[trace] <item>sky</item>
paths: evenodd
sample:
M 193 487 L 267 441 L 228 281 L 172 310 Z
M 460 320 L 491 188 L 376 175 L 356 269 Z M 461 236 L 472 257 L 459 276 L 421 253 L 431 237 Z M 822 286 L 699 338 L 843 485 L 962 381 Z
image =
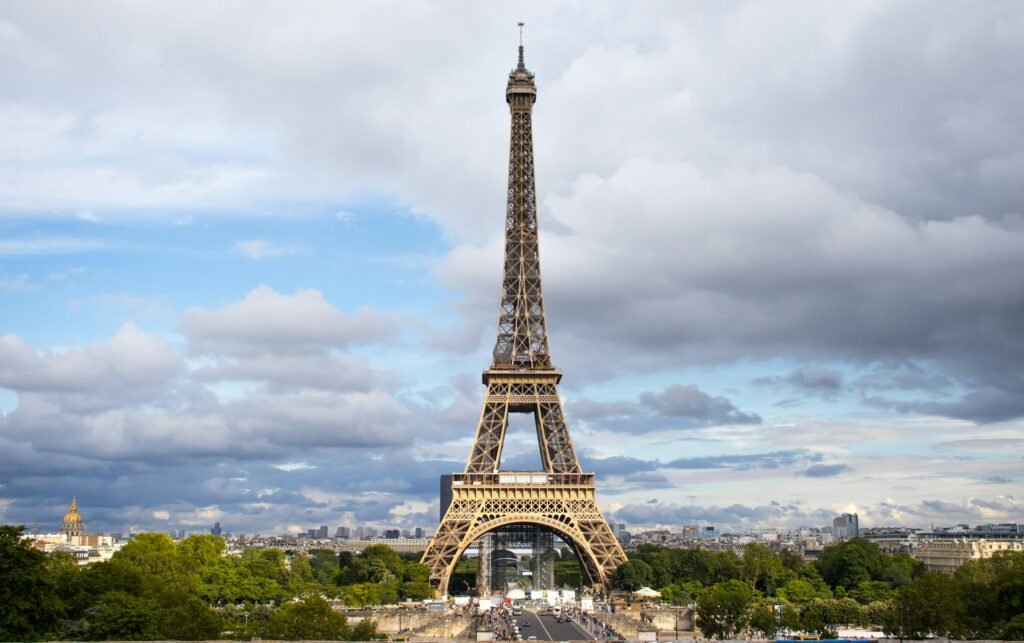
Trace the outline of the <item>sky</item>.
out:
M 1018 2 L 522 2 L 109 2 L 0 3 L 0 521 L 53 532 L 74 495 L 90 532 L 165 530 L 293 533 L 323 524 L 432 529 L 438 521 L 438 477 L 464 468 L 477 424 L 496 328 L 510 122 L 503 94 L 523 21 L 526 64 L 537 76 L 534 128 L 541 253 L 550 344 L 572 435 L 584 469 L 598 474 L 598 500 L 608 519 L 637 528 L 699 524 L 730 530 L 826 525 L 840 512 L 857 511 L 863 526 L 1024 522 L 1024 181 L 1024 5 Z M 540 460 L 530 418 L 513 416 L 502 468 L 536 468 Z

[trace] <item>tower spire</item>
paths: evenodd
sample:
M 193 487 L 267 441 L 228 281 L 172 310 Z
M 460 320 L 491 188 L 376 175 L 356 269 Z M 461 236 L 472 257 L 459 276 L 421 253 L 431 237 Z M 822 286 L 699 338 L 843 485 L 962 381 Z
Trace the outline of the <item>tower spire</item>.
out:
M 540 275 L 532 129 L 532 109 L 537 93 L 533 74 L 525 67 L 522 44 L 519 46 L 519 65 L 509 75 L 505 97 L 511 112 L 510 144 L 505 229 L 505 252 L 504 271 L 500 301 L 497 339 L 493 354 L 492 367 L 496 369 L 551 369 Z
M 518 23 L 519 33 L 519 45 L 518 52 L 519 56 L 518 61 L 518 65 L 517 70 L 525 70 L 524 54 L 523 37 L 523 29 L 524 25 L 523 21 Z

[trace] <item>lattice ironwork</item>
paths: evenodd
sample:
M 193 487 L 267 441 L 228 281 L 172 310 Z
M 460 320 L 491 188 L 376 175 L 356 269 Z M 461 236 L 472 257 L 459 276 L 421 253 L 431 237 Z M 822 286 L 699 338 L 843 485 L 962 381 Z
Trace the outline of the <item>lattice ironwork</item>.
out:
M 583 473 L 571 440 L 557 388 L 562 374 L 551 366 L 541 286 L 532 137 L 532 107 L 537 97 L 533 74 L 526 69 L 520 45 L 518 66 L 510 73 L 506 94 L 511 113 L 511 135 L 505 236 L 506 242 L 497 336 L 491 368 L 482 375 L 487 392 L 473 445 L 464 474 L 452 474 L 452 501 L 421 561 L 431 569 L 431 580 L 440 595 L 446 594 L 451 572 L 462 553 L 483 535 L 510 524 L 529 524 L 554 531 L 575 550 L 585 577 L 598 590 L 607 585 L 616 568 L 627 558 L 598 507 L 593 474 Z M 509 413 L 533 414 L 543 470 L 536 472 L 503 472 L 499 470 Z

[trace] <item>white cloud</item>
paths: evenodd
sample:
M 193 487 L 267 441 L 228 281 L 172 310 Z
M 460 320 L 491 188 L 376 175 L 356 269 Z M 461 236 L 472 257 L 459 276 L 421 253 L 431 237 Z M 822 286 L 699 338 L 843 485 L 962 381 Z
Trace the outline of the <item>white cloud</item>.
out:
M 224 352 L 234 354 L 287 353 L 318 351 L 326 348 L 385 341 L 396 332 L 396 326 L 390 319 L 371 308 L 364 307 L 354 314 L 343 313 L 334 308 L 318 290 L 297 290 L 294 295 L 281 294 L 266 286 L 261 286 L 248 293 L 244 300 L 228 304 L 218 309 L 189 308 L 182 316 L 181 328 L 193 352 Z
M 11 292 L 24 292 L 37 289 L 40 285 L 31 282 L 27 275 L 23 273 L 14 276 L 0 275 L 0 290 Z
M 284 246 L 263 240 L 247 240 L 236 242 L 234 246 L 235 250 L 240 253 L 251 259 L 258 260 L 270 257 L 276 257 L 294 254 L 297 250 L 296 246 L 284 245 Z
M 285 472 L 297 471 L 311 469 L 315 469 L 315 466 L 305 462 L 287 462 L 285 463 L 271 465 L 272 467 Z

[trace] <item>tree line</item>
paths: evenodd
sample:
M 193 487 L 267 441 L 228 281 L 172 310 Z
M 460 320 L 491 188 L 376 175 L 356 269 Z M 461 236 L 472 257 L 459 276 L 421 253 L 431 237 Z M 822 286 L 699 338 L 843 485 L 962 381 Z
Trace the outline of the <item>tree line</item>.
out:
M 41 553 L 24 538 L 22 527 L 0 526 L 0 640 L 202 640 L 206 639 L 367 640 L 378 636 L 371 621 L 350 628 L 344 615 L 333 611 L 324 597 L 359 607 L 433 597 L 427 567 L 382 545 L 369 546 L 358 555 L 327 550 L 288 552 L 274 548 L 246 550 L 237 556 L 225 556 L 225 541 L 217 536 L 197 535 L 175 542 L 165 534 L 140 534 L 108 560 L 82 567 L 67 553 Z M 888 554 L 864 539 L 854 539 L 824 548 L 817 560 L 809 564 L 792 551 L 775 552 L 757 543 L 747 545 L 741 554 L 641 545 L 615 573 L 615 586 L 630 591 L 648 585 L 661 591 L 663 600 L 680 605 L 695 605 L 700 630 L 711 638 L 732 638 L 745 634 L 771 638 L 781 630 L 803 631 L 829 637 L 844 625 L 881 629 L 893 637 L 916 638 L 933 635 L 957 638 L 1024 640 L 1024 552 L 1002 552 L 989 559 L 969 561 L 952 575 L 929 572 L 908 554 Z M 559 585 L 579 580 L 578 562 L 568 550 L 553 553 Z M 476 572 L 473 559 L 464 559 L 455 572 L 465 575 L 467 589 Z
M 0 640 L 197 640 L 227 638 L 246 640 L 256 637 L 287 640 L 369 640 L 378 634 L 369 620 L 349 629 L 345 616 L 332 610 L 325 597 L 356 607 L 433 597 L 426 568 L 384 546 L 370 546 L 358 555 L 321 550 L 291 554 L 276 548 L 246 550 L 239 556 L 224 556 L 225 542 L 219 536 L 195 535 L 176 542 L 163 533 L 139 534 L 108 560 L 82 567 L 67 552 L 40 553 L 23 536 L 24 527 L 0 526 Z
M 695 605 L 700 630 L 709 638 L 734 638 L 746 633 L 769 638 L 786 629 L 833 637 L 840 626 L 877 628 L 894 637 L 919 638 L 931 635 L 959 638 L 1024 640 L 1024 552 L 1001 552 L 989 559 L 968 561 L 952 575 L 926 571 L 921 563 L 906 553 L 888 554 L 874 543 L 858 538 L 826 547 L 814 563 L 807 563 L 796 553 L 784 550 L 777 553 L 757 542 L 746 545 L 741 556 L 731 551 L 715 552 L 693 549 L 673 549 L 650 545 L 641 545 L 617 571 L 614 578 L 617 587 L 633 591 L 645 585 L 659 589 L 665 601 L 682 605 Z

